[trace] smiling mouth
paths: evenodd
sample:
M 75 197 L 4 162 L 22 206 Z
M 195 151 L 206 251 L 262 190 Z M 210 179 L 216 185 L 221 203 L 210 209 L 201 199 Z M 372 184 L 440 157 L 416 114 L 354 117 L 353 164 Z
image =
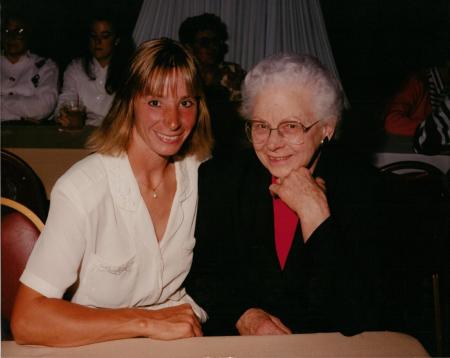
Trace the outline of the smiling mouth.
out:
M 280 156 L 278 157 L 268 156 L 269 160 L 274 163 L 281 162 L 288 160 L 291 157 L 289 156 Z
M 174 143 L 179 141 L 181 137 L 181 135 L 166 135 L 156 132 L 155 132 L 157 136 L 162 142 L 167 143 Z

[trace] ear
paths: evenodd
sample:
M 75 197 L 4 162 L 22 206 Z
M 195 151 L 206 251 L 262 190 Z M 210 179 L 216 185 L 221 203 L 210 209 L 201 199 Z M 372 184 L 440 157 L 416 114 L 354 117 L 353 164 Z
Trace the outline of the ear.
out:
M 335 132 L 337 121 L 337 119 L 333 117 L 332 117 L 330 118 L 329 118 L 324 121 L 324 125 L 322 127 L 322 134 L 323 138 L 328 138 L 328 140 L 331 140 L 333 137 Z
M 115 47 L 116 46 L 120 43 L 120 38 L 117 38 L 114 43 Z

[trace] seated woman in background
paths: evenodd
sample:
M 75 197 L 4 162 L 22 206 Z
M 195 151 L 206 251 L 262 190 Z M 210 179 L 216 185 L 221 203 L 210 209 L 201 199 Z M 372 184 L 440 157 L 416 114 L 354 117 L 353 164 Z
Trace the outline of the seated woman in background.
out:
M 212 122 L 212 128 L 215 141 L 214 156 L 239 149 L 246 143 L 242 120 L 238 112 L 241 99 L 241 84 L 246 72 L 236 63 L 225 61 L 224 57 L 228 51 L 228 33 L 226 24 L 216 15 L 209 13 L 205 13 L 197 16 L 189 17 L 183 21 L 179 29 L 179 41 L 191 49 L 197 59 L 205 88 L 208 106 Z
M 60 109 L 70 102 L 80 103 L 86 110 L 86 125 L 99 126 L 108 112 L 115 94 L 123 80 L 124 73 L 134 49 L 133 43 L 130 37 L 123 32 L 118 21 L 110 13 L 103 13 L 95 14 L 89 22 L 87 37 L 88 41 L 84 56 L 73 60 L 68 66 L 64 73 L 63 85 L 55 113 L 55 118 L 65 128 L 70 122 L 70 114 Z
M 443 104 L 450 91 L 450 54 L 448 58 L 439 65 L 424 69 L 411 75 L 395 95 L 387 107 L 385 119 L 385 131 L 390 134 L 408 137 L 413 137 L 417 129 L 427 118 L 441 110 Z
M 52 191 L 49 215 L 44 229 L 36 244 L 23 273 L 12 316 L 12 330 L 15 340 L 21 344 L 36 344 L 52 346 L 73 346 L 130 337 L 149 337 L 157 339 L 172 339 L 202 335 L 199 321 L 205 319 L 205 313 L 187 294 L 182 285 L 191 265 L 194 244 L 194 227 L 197 204 L 197 171 L 199 163 L 209 155 L 211 144 L 209 117 L 199 76 L 192 55 L 180 44 L 167 38 L 143 43 L 133 58 L 124 84 L 117 93 L 110 111 L 100 127 L 90 139 L 90 147 L 97 152 L 77 163 L 57 181 Z M 75 291 L 71 302 L 61 299 L 71 285 Z
M 29 22 L 24 15 L 16 13 L 9 13 L 2 20 L 2 36 L 1 41 L 3 53 L 0 57 L 0 107 L 1 111 L 0 118 L 1 122 L 24 120 L 32 122 L 38 122 L 50 116 L 55 108 L 58 94 L 58 67 L 53 61 L 30 52 L 31 30 Z
M 246 130 L 253 147 L 231 158 L 214 158 L 201 166 L 199 172 L 199 203 L 193 265 L 186 283 L 187 290 L 210 317 L 204 327 L 205 334 L 222 335 L 226 334 L 257 335 L 328 331 L 339 331 L 349 334 L 380 327 L 382 303 L 382 272 L 378 254 L 381 241 L 382 210 L 378 207 L 379 181 L 377 170 L 348 155 L 331 141 L 341 115 L 342 93 L 338 82 L 315 58 L 305 55 L 276 55 L 262 61 L 248 73 L 244 82 L 241 113 L 247 119 Z
M 202 77 L 207 91 L 216 92 L 224 91 L 231 102 L 240 101 L 241 97 L 240 87 L 245 75 L 245 71 L 238 64 L 224 61 L 224 57 L 228 51 L 227 41 L 229 37 L 226 24 L 216 15 L 208 13 L 188 18 L 184 20 L 179 29 L 179 38 L 180 42 L 190 47 L 199 63 Z

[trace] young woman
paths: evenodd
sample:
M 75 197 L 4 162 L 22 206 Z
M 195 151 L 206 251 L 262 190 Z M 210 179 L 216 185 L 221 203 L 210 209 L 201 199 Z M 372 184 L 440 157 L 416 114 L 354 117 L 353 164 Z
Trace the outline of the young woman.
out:
M 197 199 L 197 170 L 199 163 L 209 155 L 211 144 L 209 116 L 194 58 L 182 45 L 168 38 L 143 43 L 133 58 L 125 85 L 118 91 L 111 108 L 102 125 L 90 139 L 90 146 L 97 152 L 76 164 L 57 182 L 52 192 L 50 210 L 45 228 L 31 255 L 22 277 L 12 317 L 12 331 L 17 343 L 56 346 L 72 346 L 130 337 L 149 337 L 159 339 L 171 339 L 201 335 L 200 321 L 205 320 L 206 315 L 184 291 L 182 284 L 191 266 Z M 61 299 L 70 286 L 75 290 L 71 302 Z
M 99 126 L 110 109 L 114 96 L 123 80 L 124 74 L 130 58 L 134 50 L 134 46 L 129 36 L 125 35 L 115 18 L 107 13 L 94 15 L 89 22 L 87 37 L 87 46 L 84 56 L 74 59 L 68 66 L 64 73 L 63 86 L 62 91 L 59 97 L 56 112 L 56 117 L 63 127 L 68 126 L 71 121 L 70 115 L 60 109 L 69 103 L 77 103 L 85 108 L 87 125 Z

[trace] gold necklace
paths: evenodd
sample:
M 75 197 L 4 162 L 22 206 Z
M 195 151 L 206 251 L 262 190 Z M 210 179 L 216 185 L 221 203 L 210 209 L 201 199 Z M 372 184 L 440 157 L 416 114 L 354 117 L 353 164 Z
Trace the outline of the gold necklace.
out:
M 152 193 L 153 191 L 152 196 L 155 199 L 159 198 L 158 197 L 157 190 L 158 188 L 161 184 L 164 178 L 164 171 L 160 181 L 157 185 L 156 187 L 152 187 Z
M 152 197 L 155 199 L 159 198 L 158 197 L 158 195 L 157 190 L 162 183 L 164 179 L 166 171 L 170 163 L 168 163 L 164 168 L 161 178 L 159 182 L 155 187 L 151 187 L 152 193 Z

